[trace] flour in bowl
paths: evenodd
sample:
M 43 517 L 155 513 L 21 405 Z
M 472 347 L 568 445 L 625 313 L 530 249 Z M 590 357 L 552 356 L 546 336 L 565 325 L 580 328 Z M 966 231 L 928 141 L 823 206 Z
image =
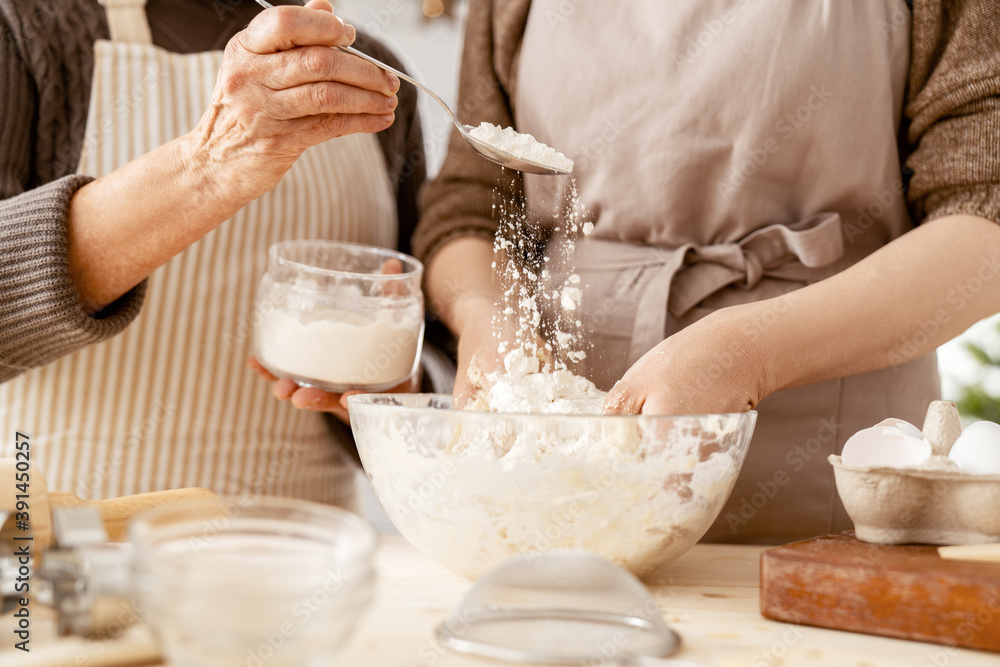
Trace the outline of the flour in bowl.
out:
M 484 121 L 477 127 L 469 128 L 472 137 L 499 150 L 521 159 L 548 167 L 554 170 L 568 173 L 572 171 L 574 163 L 562 153 L 538 141 L 531 134 L 519 133 L 510 127 L 502 128 Z
M 475 390 L 473 398 L 467 406 L 467 410 L 517 414 L 536 413 L 570 415 L 597 415 L 602 413 L 606 392 L 600 391 L 590 380 L 574 374 L 565 368 L 554 368 L 541 356 L 525 352 L 524 348 L 518 346 L 504 357 L 504 372 L 498 372 L 485 376 L 477 369 L 474 362 L 470 367 L 469 378 Z
M 395 526 L 417 549 L 458 573 L 474 579 L 505 559 L 525 553 L 560 548 L 584 549 L 599 553 L 640 576 L 683 553 L 703 535 L 724 503 L 739 472 L 749 435 L 745 415 L 721 415 L 713 417 L 672 417 L 478 413 L 426 407 L 433 397 L 405 395 L 392 399 L 403 406 L 351 404 L 352 423 L 364 465 L 380 501 Z M 359 396 L 361 402 L 378 400 L 378 396 Z

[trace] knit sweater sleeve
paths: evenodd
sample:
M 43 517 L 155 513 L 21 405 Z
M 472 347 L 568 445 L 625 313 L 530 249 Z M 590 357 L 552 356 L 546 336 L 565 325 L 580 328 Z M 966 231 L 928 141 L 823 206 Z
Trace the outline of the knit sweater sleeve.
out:
M 493 212 L 498 199 L 518 201 L 523 187 L 520 174 L 503 170 L 474 151 L 455 130 L 450 136 L 447 156 L 436 179 L 425 187 L 420 196 L 421 216 L 413 241 L 413 253 L 425 262 L 449 240 L 462 236 L 476 236 L 492 239 L 498 227 Z M 459 83 L 459 100 L 456 113 L 461 122 L 474 127 L 485 121 L 504 127 L 513 126 L 513 111 L 510 96 L 513 85 L 513 70 L 528 8 L 528 2 L 495 3 L 491 0 L 471 0 L 469 8 Z
M 995 31 L 1000 23 L 1000 4 L 981 0 L 914 0 L 912 51 L 906 115 L 909 124 L 908 137 L 911 151 L 906 163 L 913 173 L 907 195 L 916 220 L 921 221 L 957 214 L 977 215 L 1000 223 L 1000 70 L 997 66 L 998 41 Z
M 85 313 L 69 273 L 67 232 L 69 202 L 75 192 L 92 179 L 84 176 L 68 176 L 31 189 L 31 138 L 39 129 L 32 126 L 37 115 L 37 98 L 31 77 L 10 35 L 0 22 L 0 189 L 0 317 L 0 383 L 31 368 L 43 365 L 85 346 L 102 341 L 122 331 L 139 312 L 144 292 L 144 283 L 93 317 Z

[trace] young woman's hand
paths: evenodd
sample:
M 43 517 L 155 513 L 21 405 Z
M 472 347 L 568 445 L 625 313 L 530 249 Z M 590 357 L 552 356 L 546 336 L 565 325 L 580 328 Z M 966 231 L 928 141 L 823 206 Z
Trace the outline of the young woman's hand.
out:
M 502 364 L 492 319 L 494 310 L 492 299 L 474 297 L 466 299 L 457 307 L 463 310 L 462 317 L 466 323 L 458 339 L 456 375 L 453 393 L 453 409 L 464 409 L 477 393 L 488 388 L 485 384 L 487 377 L 498 370 Z M 470 378 L 470 366 L 474 370 Z
M 500 367 L 499 341 L 493 331 L 493 316 L 500 294 L 495 283 L 491 266 L 494 259 L 493 242 L 484 238 L 472 236 L 456 238 L 443 244 L 431 258 L 426 267 L 425 289 L 428 297 L 428 305 L 442 320 L 458 340 L 456 377 L 453 392 L 453 408 L 463 409 L 482 386 L 488 375 Z M 473 358 L 480 387 L 473 386 L 468 377 Z
M 492 315 L 494 309 L 491 303 L 490 308 L 483 308 L 480 315 L 472 319 L 459 338 L 457 357 L 457 371 L 453 394 L 453 405 L 455 409 L 465 409 L 472 400 L 483 393 L 489 392 L 493 385 L 492 375 L 498 371 L 506 372 L 504 367 L 507 354 L 519 346 L 515 323 L 510 322 L 495 326 Z M 526 355 L 536 354 L 540 367 L 551 361 L 551 353 L 546 349 L 544 340 L 540 336 L 536 336 L 524 346 Z
M 664 340 L 638 360 L 608 394 L 605 403 L 605 414 L 703 414 L 744 412 L 754 408 L 767 392 L 768 381 L 766 365 L 761 361 L 759 328 L 749 327 L 740 323 L 740 306 L 716 312 Z

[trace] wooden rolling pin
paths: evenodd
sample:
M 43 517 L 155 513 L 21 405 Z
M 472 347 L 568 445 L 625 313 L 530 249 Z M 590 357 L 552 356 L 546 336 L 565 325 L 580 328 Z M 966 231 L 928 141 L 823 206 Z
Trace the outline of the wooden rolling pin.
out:
M 203 488 L 188 488 L 154 492 L 95 501 L 84 500 L 69 492 L 49 492 L 44 476 L 32 465 L 29 470 L 28 505 L 30 532 L 34 536 L 36 548 L 45 548 L 52 544 L 54 537 L 52 529 L 52 509 L 57 507 L 94 506 L 100 512 L 110 541 L 118 542 L 126 540 L 128 522 L 134 516 L 143 511 L 166 504 L 197 499 L 217 498 L 216 494 Z M 0 459 L 0 517 L 7 512 L 13 517 L 16 513 L 19 494 L 16 461 L 12 459 Z M 16 527 L 16 519 L 9 519 L 0 533 L 0 539 L 6 539 L 20 532 Z
M 57 641 L 36 646 L 33 639 L 30 654 L 0 646 L 0 665 L 17 665 L 21 667 L 53 667 L 78 664 L 84 664 L 90 667 L 128 667 L 165 666 L 154 637 L 146 626 L 138 625 L 126 629 L 122 635 L 112 640 L 95 641 L 77 637 L 61 637 Z
M 990 543 L 992 544 L 946 546 L 938 548 L 938 552 L 941 558 L 951 560 L 962 560 L 988 562 L 996 562 L 1000 563 L 1000 543 Z

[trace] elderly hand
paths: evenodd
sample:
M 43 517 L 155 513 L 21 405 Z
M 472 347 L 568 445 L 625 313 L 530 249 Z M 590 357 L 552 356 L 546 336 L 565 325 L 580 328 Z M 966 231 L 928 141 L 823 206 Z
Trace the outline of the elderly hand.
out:
M 229 42 L 213 95 L 213 103 L 191 135 L 194 153 L 206 163 L 215 177 L 218 198 L 239 207 L 274 187 L 301 154 L 309 147 L 349 133 L 382 131 L 393 123 L 398 78 L 359 58 L 331 47 L 352 44 L 356 31 L 333 13 L 333 7 L 325 0 L 313 0 L 304 7 L 280 6 L 264 11 Z
M 605 400 L 605 414 L 703 414 L 744 412 L 754 408 L 767 392 L 768 381 L 766 366 L 761 361 L 759 346 L 762 330 L 741 320 L 745 311 L 735 307 L 716 312 L 664 340 L 638 360 L 612 389 Z
M 160 146 L 80 188 L 71 198 L 68 217 L 68 267 L 82 307 L 93 314 L 122 296 L 157 269 L 230 218 L 251 201 L 273 188 L 307 148 L 346 133 L 380 131 L 393 123 L 399 80 L 364 60 L 330 47 L 352 43 L 355 31 L 334 15 L 327 0 L 314 0 L 305 7 L 284 6 L 266 10 L 230 41 L 215 85 L 213 103 L 193 130 Z
M 352 390 L 341 394 L 328 392 L 314 387 L 304 387 L 287 378 L 279 379 L 262 366 L 254 356 L 248 360 L 248 366 L 264 379 L 274 383 L 272 393 L 277 399 L 291 402 L 297 409 L 331 413 L 344 423 L 350 425 L 350 420 L 347 403 L 348 396 L 365 393 L 360 390 Z M 382 393 L 414 393 L 419 391 L 421 384 L 421 372 L 418 366 L 417 371 L 409 378 L 399 385 Z

